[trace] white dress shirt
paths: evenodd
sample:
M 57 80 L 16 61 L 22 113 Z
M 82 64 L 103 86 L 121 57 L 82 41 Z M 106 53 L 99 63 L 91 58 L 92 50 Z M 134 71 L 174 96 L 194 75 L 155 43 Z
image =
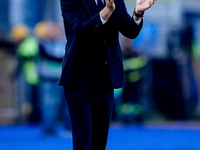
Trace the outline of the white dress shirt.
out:
M 95 0 L 96 5 L 98 5 L 97 0 Z M 103 5 L 104 4 L 104 0 L 102 0 Z

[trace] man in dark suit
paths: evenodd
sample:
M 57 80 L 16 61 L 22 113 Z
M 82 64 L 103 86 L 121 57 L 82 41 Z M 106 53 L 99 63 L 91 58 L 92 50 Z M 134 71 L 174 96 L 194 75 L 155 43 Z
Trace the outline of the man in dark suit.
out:
M 132 39 L 137 37 L 142 27 L 143 21 L 143 12 L 149 8 L 154 4 L 155 0 L 137 0 L 135 9 L 132 17 L 128 14 L 125 5 L 124 0 L 61 0 L 61 8 L 64 21 L 65 33 L 67 38 L 66 51 L 63 63 L 63 68 L 59 85 L 64 86 L 66 99 L 68 104 L 72 125 L 73 147 L 74 150 L 105 150 L 111 114 L 114 101 L 113 94 L 113 89 L 123 87 L 124 85 L 124 77 L 122 59 L 122 54 L 118 37 L 120 32 L 125 36 Z

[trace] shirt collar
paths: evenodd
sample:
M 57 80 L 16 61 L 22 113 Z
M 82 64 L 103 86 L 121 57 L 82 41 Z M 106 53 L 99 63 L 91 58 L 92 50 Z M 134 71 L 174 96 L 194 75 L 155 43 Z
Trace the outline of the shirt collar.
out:
M 96 6 L 97 4 L 97 0 L 95 0 Z M 102 0 L 103 5 L 104 4 L 104 0 Z

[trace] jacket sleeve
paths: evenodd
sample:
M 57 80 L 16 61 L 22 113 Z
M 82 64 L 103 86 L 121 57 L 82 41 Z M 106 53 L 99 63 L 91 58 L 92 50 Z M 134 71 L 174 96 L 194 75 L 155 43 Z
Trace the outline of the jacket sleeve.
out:
M 120 23 L 120 29 L 119 29 L 122 34 L 127 37 L 132 39 L 136 38 L 139 34 L 142 28 L 143 24 L 143 19 L 142 19 L 140 24 L 138 26 L 135 22 L 132 15 L 132 18 L 127 12 L 126 6 L 125 5 L 124 0 L 122 0 L 121 8 Z
M 98 31 L 101 26 L 102 26 L 102 22 L 101 22 L 99 13 L 93 16 L 89 16 L 87 13 L 87 11 L 84 11 L 88 8 L 84 8 L 84 7 L 81 2 L 82 1 L 76 0 L 61 0 L 61 8 L 62 14 L 64 21 L 64 23 L 68 23 L 71 28 L 75 31 L 77 35 L 91 35 Z

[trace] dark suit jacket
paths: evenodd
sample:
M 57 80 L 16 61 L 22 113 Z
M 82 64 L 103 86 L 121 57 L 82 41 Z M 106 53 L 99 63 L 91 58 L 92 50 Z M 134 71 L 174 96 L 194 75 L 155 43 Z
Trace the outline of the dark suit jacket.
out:
M 124 76 L 122 58 L 122 54 L 121 49 L 119 43 L 119 31 L 125 36 L 129 38 L 133 39 L 137 37 L 142 27 L 143 20 L 139 26 L 135 23 L 133 19 L 127 12 L 125 5 L 124 0 L 115 0 L 116 8 L 112 15 L 106 23 L 102 24 L 98 10 L 94 0 L 61 0 L 61 7 L 67 41 L 66 48 L 65 47 L 66 53 L 63 62 L 63 68 L 59 85 L 66 86 L 73 86 L 83 88 L 90 88 L 97 87 L 101 77 L 101 73 L 105 65 L 105 59 L 108 55 L 108 62 L 109 66 L 112 85 L 115 88 L 119 88 L 124 86 Z

